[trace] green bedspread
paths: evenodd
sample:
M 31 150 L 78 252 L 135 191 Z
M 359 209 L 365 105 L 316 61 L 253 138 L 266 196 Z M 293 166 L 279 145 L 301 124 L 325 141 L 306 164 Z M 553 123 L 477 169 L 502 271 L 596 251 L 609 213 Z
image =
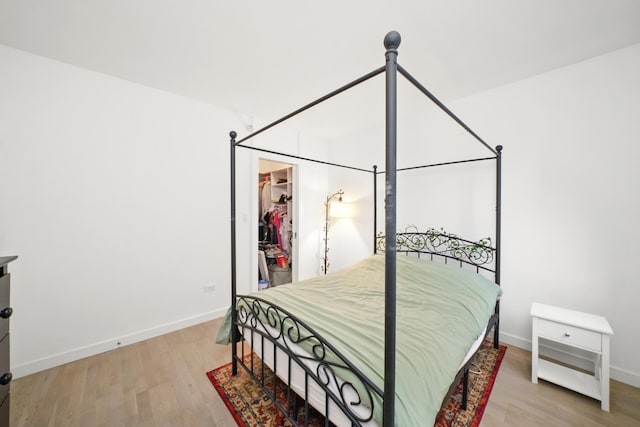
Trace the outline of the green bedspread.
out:
M 396 406 L 396 426 L 432 426 L 442 402 L 467 352 L 486 326 L 501 290 L 496 284 L 478 274 L 452 266 L 400 255 L 397 259 Z M 310 325 L 337 348 L 369 378 L 383 390 L 384 382 L 384 255 L 374 255 L 344 270 L 292 284 L 267 289 L 254 295 L 279 305 Z M 225 344 L 229 342 L 231 320 L 228 313 L 216 341 Z M 380 403 L 374 416 L 381 425 Z

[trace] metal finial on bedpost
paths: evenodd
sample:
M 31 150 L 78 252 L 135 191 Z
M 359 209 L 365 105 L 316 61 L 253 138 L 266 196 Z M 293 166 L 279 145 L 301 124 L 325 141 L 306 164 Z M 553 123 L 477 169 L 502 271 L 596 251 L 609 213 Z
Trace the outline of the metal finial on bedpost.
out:
M 386 80 L 386 153 L 385 186 L 385 336 L 383 422 L 384 427 L 395 426 L 396 338 L 396 222 L 397 152 L 397 75 L 398 69 L 397 58 L 398 54 L 397 49 L 400 44 L 401 38 L 399 32 L 391 31 L 385 36 L 384 43 L 387 50 L 385 54 L 386 62 L 385 70 Z
M 391 31 L 385 36 L 384 41 L 384 45 L 387 50 L 396 50 L 399 46 L 401 42 L 401 35 L 396 31 Z
M 237 376 L 237 349 L 236 338 L 237 340 L 235 323 L 237 314 L 235 307 L 236 294 L 237 290 L 236 285 L 236 184 L 235 176 L 236 172 L 235 167 L 235 159 L 236 141 L 237 133 L 231 130 L 229 134 L 230 138 L 230 209 L 231 253 L 231 317 L 232 321 L 231 328 L 232 360 L 232 374 Z

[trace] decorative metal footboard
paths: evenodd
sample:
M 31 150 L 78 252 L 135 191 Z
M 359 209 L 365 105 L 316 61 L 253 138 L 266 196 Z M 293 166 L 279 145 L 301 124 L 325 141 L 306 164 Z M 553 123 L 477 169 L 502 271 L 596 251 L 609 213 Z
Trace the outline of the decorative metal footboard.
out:
M 442 229 L 438 230 L 431 228 L 424 232 L 419 231 L 415 226 L 408 226 L 405 231 L 396 233 L 397 252 L 406 253 L 429 254 L 433 260 L 434 256 L 442 257 L 445 261 L 454 260 L 462 264 L 474 266 L 478 272 L 480 269 L 495 273 L 493 266 L 495 249 L 491 247 L 491 238 L 487 237 L 476 242 L 463 239 Z M 385 237 L 381 232 L 377 237 L 377 250 L 385 251 Z
M 263 360 L 272 356 L 272 370 L 281 377 L 283 390 L 287 397 L 284 405 L 278 398 L 278 381 L 266 383 L 264 364 L 256 371 L 251 357 L 249 367 L 244 363 L 246 346 L 242 346 L 241 354 L 235 358 L 294 426 L 308 425 L 310 380 L 316 383 L 324 394 L 324 408 L 315 408 L 320 412 L 324 412 L 327 427 L 332 416 L 330 412 L 331 403 L 338 408 L 348 419 L 352 426 L 360 426 L 372 420 L 376 412 L 381 414 L 381 408 L 383 392 L 345 357 L 313 329 L 286 310 L 275 304 L 258 297 L 238 295 L 236 301 L 237 318 L 234 323 L 238 340 L 243 339 L 248 343 L 252 352 L 259 346 L 261 354 L 257 355 Z M 292 381 L 294 366 L 299 366 L 304 375 L 303 385 L 296 386 L 301 389 L 304 408 L 297 407 Z M 281 367 L 277 365 L 277 351 L 286 354 L 287 366 Z M 265 355 L 265 343 L 273 345 L 273 355 Z M 300 408 L 303 415 L 299 417 Z

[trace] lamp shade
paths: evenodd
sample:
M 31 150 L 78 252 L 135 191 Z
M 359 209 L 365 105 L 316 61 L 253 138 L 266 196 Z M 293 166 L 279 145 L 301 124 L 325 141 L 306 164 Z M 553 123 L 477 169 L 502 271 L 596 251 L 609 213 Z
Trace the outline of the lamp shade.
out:
M 329 216 L 333 218 L 348 218 L 353 216 L 353 205 L 348 203 L 342 202 L 331 202 L 329 209 Z

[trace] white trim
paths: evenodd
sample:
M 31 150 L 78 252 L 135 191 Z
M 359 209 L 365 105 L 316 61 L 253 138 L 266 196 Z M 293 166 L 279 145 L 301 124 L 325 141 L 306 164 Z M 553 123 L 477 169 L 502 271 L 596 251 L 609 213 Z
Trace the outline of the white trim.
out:
M 613 366 L 611 366 L 610 371 L 610 376 L 611 378 L 621 382 L 635 387 L 640 388 L 640 374 L 637 374 L 624 369 Z
M 546 345 L 540 345 L 541 349 L 544 349 L 544 355 L 565 363 L 584 369 L 593 370 L 593 361 L 583 356 Z M 640 388 L 640 374 L 629 371 L 612 365 L 610 368 L 610 378 L 629 385 Z M 505 343 L 531 352 L 531 340 L 522 338 L 511 334 L 500 332 L 500 341 Z
M 129 334 L 121 337 L 117 337 L 49 356 L 35 360 L 16 366 L 12 366 L 11 372 L 15 379 L 94 355 L 169 333 L 201 323 L 221 317 L 226 313 L 227 309 L 223 308 L 150 328 Z
M 77 360 L 165 334 L 220 317 L 226 313 L 226 309 L 219 309 L 210 312 L 147 329 L 118 338 L 111 339 L 32 361 L 11 368 L 12 374 L 15 379 Z M 592 369 L 593 361 L 580 356 L 546 346 L 540 346 L 545 348 L 545 354 L 558 360 L 583 369 Z M 634 387 L 640 387 L 640 375 L 611 365 L 611 378 Z M 531 352 L 531 341 L 511 334 L 500 332 L 500 341 Z
M 530 340 L 523 339 L 517 336 L 500 331 L 499 338 L 500 342 L 504 342 L 506 344 L 514 346 L 531 352 L 531 346 L 532 344 Z

